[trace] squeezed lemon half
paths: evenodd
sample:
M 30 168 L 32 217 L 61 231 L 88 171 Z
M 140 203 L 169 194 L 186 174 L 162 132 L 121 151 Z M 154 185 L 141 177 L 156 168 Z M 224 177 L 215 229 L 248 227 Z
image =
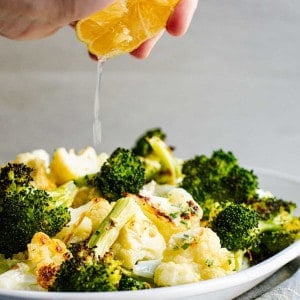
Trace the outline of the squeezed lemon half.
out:
M 104 9 L 86 18 L 79 21 L 76 25 L 76 32 L 79 39 L 86 44 L 89 52 L 100 58 L 110 58 L 115 56 L 133 51 L 146 40 L 158 34 L 165 26 L 169 17 L 179 0 L 116 0 L 115 2 Z

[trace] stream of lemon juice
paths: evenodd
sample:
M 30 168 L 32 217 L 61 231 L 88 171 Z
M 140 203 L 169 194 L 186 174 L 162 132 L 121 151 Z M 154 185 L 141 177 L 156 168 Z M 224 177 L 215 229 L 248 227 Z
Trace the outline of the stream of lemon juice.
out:
M 94 110 L 93 131 L 93 141 L 95 149 L 99 148 L 102 138 L 102 133 L 101 112 L 101 101 L 100 97 L 101 87 L 101 80 L 103 71 L 103 67 L 105 62 L 105 59 L 98 59 L 97 66 L 96 82 L 96 86 L 94 102 Z

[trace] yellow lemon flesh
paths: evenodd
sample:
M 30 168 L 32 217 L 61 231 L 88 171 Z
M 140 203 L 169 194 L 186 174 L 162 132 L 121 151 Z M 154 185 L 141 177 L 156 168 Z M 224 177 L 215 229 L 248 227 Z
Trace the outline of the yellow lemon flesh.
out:
M 158 34 L 166 25 L 167 21 L 175 6 L 179 0 L 118 0 L 106 8 L 86 18 L 79 21 L 76 25 L 76 32 L 79 39 L 87 45 L 89 52 L 100 58 L 110 58 L 121 54 L 130 52 L 134 50 L 146 40 Z

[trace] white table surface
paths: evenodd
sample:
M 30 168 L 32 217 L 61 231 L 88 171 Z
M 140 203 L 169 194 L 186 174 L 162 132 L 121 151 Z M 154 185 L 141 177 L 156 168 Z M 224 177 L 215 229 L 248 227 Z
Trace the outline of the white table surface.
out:
M 190 29 L 183 38 L 172 38 L 165 34 L 148 59 L 141 61 L 125 55 L 106 62 L 102 78 L 101 97 L 102 142 L 97 151 L 110 152 L 119 146 L 131 147 L 138 135 L 148 128 L 160 126 L 167 132 L 169 143 L 176 146 L 176 154 L 181 157 L 189 157 L 197 153 L 209 153 L 215 149 L 232 150 L 243 164 L 269 168 L 300 177 L 300 2 L 288 0 L 199 0 L 199 6 Z M 42 148 L 50 153 L 58 146 L 79 150 L 93 143 L 92 129 L 94 97 L 96 81 L 96 64 L 87 57 L 84 45 L 78 42 L 71 28 L 65 28 L 52 37 L 38 41 L 18 42 L 0 38 L 0 162 L 14 158 L 17 153 Z

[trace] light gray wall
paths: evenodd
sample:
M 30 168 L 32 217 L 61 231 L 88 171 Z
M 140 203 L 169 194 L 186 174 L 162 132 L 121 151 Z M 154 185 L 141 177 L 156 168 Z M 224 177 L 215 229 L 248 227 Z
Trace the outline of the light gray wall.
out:
M 199 6 L 189 32 L 183 38 L 172 38 L 165 35 L 147 60 L 140 61 L 126 55 L 108 61 L 104 67 L 101 96 L 102 144 L 98 150 L 110 152 L 118 146 L 130 147 L 140 133 L 151 127 L 160 126 L 168 133 L 168 141 L 176 147 L 177 156 L 188 157 L 197 153 L 209 153 L 214 149 L 222 148 L 233 151 L 243 164 L 265 167 L 300 176 L 300 6 L 300 1 L 276 0 L 219 0 L 199 0 Z M 96 81 L 96 64 L 87 57 L 84 46 L 78 42 L 71 28 L 65 28 L 51 38 L 29 42 L 14 42 L 0 37 L 0 160 L 10 159 L 20 152 L 43 148 L 51 152 L 58 146 L 80 149 L 93 143 L 92 131 L 94 96 Z

